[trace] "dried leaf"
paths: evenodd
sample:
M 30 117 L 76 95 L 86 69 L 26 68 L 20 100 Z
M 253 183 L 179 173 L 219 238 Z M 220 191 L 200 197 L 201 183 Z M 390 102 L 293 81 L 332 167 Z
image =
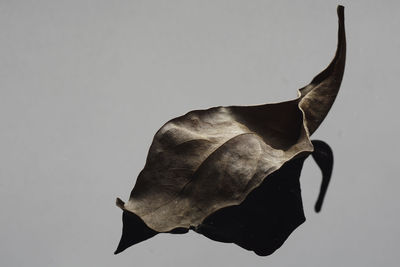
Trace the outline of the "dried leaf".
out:
M 304 161 L 311 153 L 323 172 L 323 181 L 320 194 L 315 209 L 319 211 L 328 185 L 332 169 L 333 155 L 328 145 L 321 141 L 310 141 L 309 136 L 318 128 L 330 109 L 338 92 L 344 72 L 346 46 L 344 24 L 344 7 L 338 6 L 339 22 L 338 45 L 335 57 L 328 67 L 312 80 L 310 84 L 299 90 L 299 97 L 294 100 L 280 103 L 255 106 L 240 106 L 216 107 L 205 110 L 196 110 L 169 121 L 157 132 L 150 148 L 144 169 L 140 172 L 127 204 L 117 198 L 117 204 L 123 211 L 123 233 L 116 254 L 130 246 L 160 233 L 184 233 L 191 229 L 217 241 L 235 243 L 260 255 L 269 255 L 282 245 L 292 231 L 305 221 L 300 191 L 299 177 Z

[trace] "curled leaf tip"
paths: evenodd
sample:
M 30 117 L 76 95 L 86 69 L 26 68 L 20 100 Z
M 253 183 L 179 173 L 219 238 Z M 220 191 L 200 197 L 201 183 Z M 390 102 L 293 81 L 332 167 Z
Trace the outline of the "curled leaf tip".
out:
M 305 122 L 309 135 L 315 132 L 326 116 L 334 102 L 338 93 L 343 77 L 345 67 L 346 53 L 346 42 L 344 22 L 344 6 L 338 6 L 338 42 L 336 52 L 333 59 L 326 69 L 319 74 L 312 80 L 310 84 L 300 89 L 300 96 L 299 107 L 303 110 L 305 118 Z
M 340 5 L 338 5 L 337 10 L 337 11 L 339 18 L 343 19 L 344 17 L 344 6 Z
M 317 164 L 321 170 L 322 174 L 322 181 L 319 195 L 314 208 L 316 212 L 320 212 L 322 207 L 322 206 L 327 190 L 331 178 L 333 167 L 333 154 L 332 150 L 329 145 L 322 141 L 318 140 L 313 140 L 312 143 L 314 147 L 314 152 L 313 150 L 312 156 Z

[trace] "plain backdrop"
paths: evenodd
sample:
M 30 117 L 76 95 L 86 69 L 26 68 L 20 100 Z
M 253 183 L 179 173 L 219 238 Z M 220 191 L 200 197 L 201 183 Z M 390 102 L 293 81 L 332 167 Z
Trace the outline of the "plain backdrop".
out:
M 178 0 L 160 1 L 21 1 L 1 0 L 0 5 L 0 266 L 7 266 L 322 266 L 398 266 L 400 241 L 399 177 L 399 91 L 400 5 L 398 1 L 296 1 Z M 193 232 L 183 235 L 162 234 L 128 249 L 120 255 L 113 255 L 121 234 L 121 210 L 114 205 L 117 195 L 126 201 L 142 167 L 154 134 L 165 122 L 190 110 L 222 105 L 248 105 L 283 101 L 295 98 L 297 89 L 305 85 L 328 65 L 334 54 L 337 42 L 337 23 L 336 8 L 339 3 L 345 6 L 348 49 L 346 70 L 338 98 L 323 124 L 313 136 L 330 144 L 336 154 L 332 180 L 322 212 L 316 215 L 312 209 L 320 187 L 321 173 L 312 159 L 306 160 L 301 179 L 304 204 L 307 221 L 296 230 L 279 250 L 269 257 L 260 257 L 235 245 L 215 242 Z

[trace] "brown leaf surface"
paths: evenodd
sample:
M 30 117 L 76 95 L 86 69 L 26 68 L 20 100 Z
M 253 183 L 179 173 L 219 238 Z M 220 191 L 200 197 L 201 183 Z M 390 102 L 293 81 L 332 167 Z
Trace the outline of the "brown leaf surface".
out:
M 338 45 L 335 57 L 328 67 L 312 80 L 310 84 L 299 90 L 299 97 L 294 100 L 280 103 L 255 106 L 240 106 L 216 107 L 205 110 L 196 110 L 169 121 L 156 133 L 148 154 L 145 166 L 139 175 L 128 202 L 117 201 L 118 206 L 124 210 L 124 216 L 130 218 L 147 229 L 148 235 L 119 247 L 118 252 L 159 232 L 184 232 L 188 229 L 199 229 L 207 217 L 224 208 L 240 205 L 250 193 L 287 163 L 302 158 L 298 174 L 299 176 L 303 160 L 314 150 L 309 137 L 319 126 L 327 114 L 334 101 L 339 89 L 344 71 L 346 47 L 344 24 L 344 7 L 338 6 L 339 22 Z M 124 232 L 127 225 L 128 221 L 124 219 Z

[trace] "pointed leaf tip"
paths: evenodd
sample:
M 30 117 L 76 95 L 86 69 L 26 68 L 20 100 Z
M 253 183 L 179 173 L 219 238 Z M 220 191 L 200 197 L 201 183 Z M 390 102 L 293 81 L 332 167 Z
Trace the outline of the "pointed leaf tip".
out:
M 346 42 L 344 20 L 344 7 L 339 5 L 337 10 L 338 16 L 338 41 L 335 56 L 327 68 L 320 73 L 312 80 L 310 84 L 300 89 L 300 96 L 299 107 L 303 110 L 305 118 L 305 124 L 308 130 L 309 136 L 316 131 L 316 130 L 325 118 L 334 102 L 338 93 L 343 77 L 345 67 L 346 55 Z
M 155 236 L 155 235 L 159 233 L 155 231 L 147 226 L 141 218 L 135 214 L 124 210 L 122 216 L 123 226 L 121 238 L 117 248 L 114 254 L 117 254 L 123 251 L 129 247 L 133 245 Z

